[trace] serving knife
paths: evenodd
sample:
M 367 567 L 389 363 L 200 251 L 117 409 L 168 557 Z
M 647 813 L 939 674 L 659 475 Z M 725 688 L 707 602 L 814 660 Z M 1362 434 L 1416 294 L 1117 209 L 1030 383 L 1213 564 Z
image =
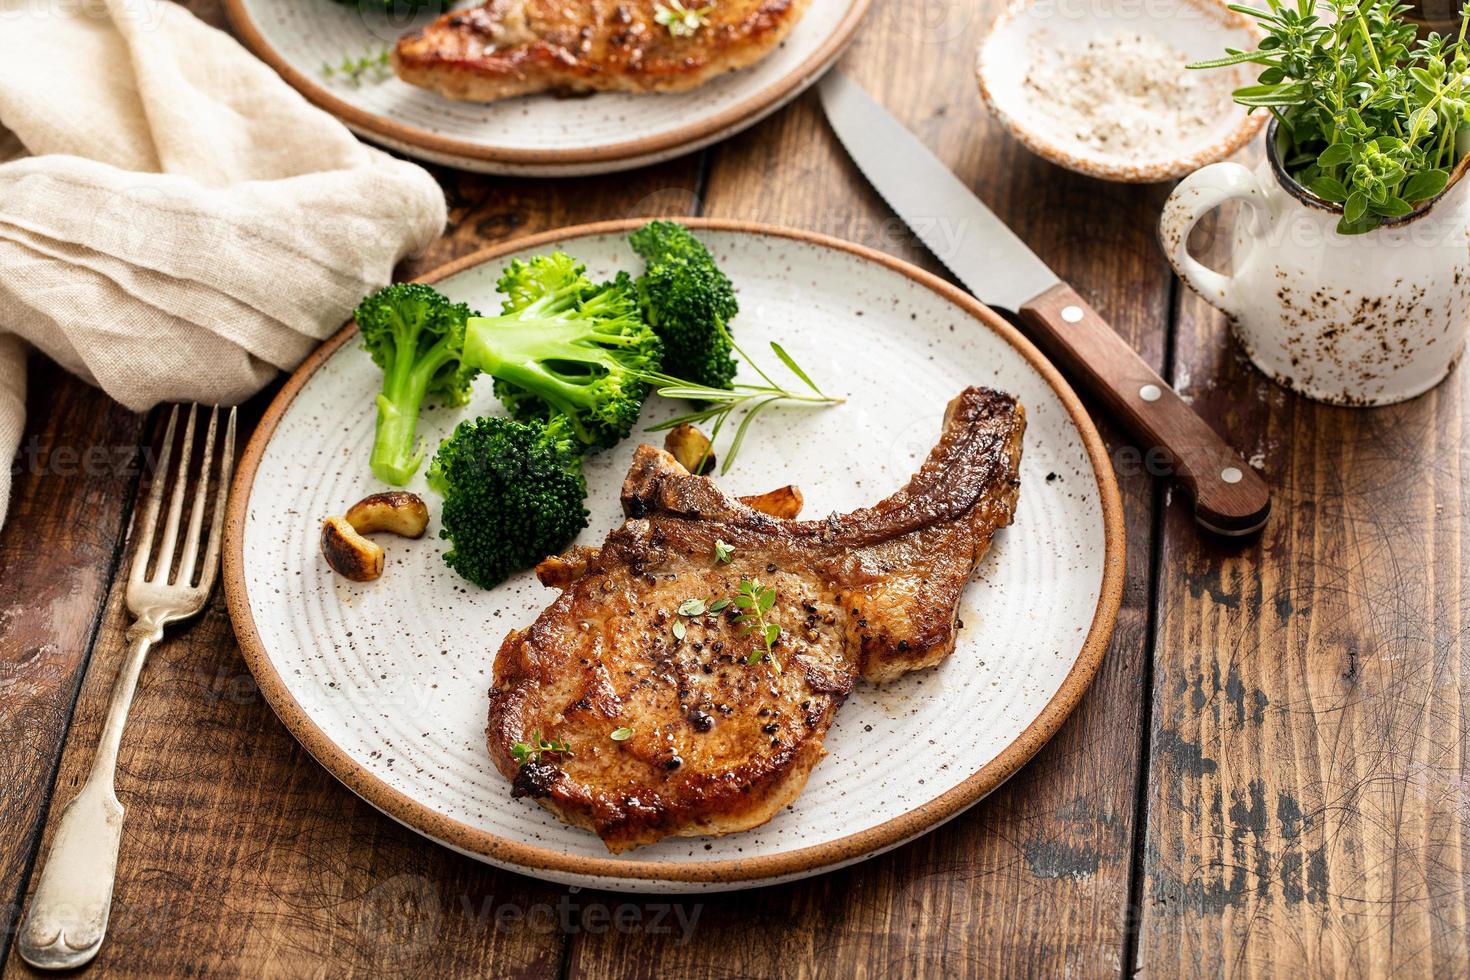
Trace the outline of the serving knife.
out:
M 903 221 L 973 294 L 986 303 L 1016 312 L 1033 340 L 1071 377 L 1081 382 L 1115 414 L 1143 446 L 1157 450 L 1191 496 L 1197 522 L 1215 533 L 1232 536 L 1247 535 L 1263 527 L 1270 511 L 1270 492 L 1261 477 L 1185 402 L 1080 295 L 1045 264 L 928 149 L 856 83 L 834 68 L 819 82 L 820 101 L 837 136 L 862 173 Z

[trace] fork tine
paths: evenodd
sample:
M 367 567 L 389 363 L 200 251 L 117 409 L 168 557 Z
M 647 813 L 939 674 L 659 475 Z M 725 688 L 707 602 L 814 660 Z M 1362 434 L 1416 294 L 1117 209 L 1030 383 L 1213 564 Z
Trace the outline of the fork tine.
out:
M 199 553 L 200 534 L 206 505 L 209 495 L 210 479 L 213 468 L 213 450 L 219 413 L 217 404 L 211 412 L 204 445 L 199 480 L 195 488 L 187 531 L 184 542 L 177 581 L 181 586 L 191 587 Z
M 212 587 L 218 571 L 220 547 L 227 500 L 230 491 L 235 460 L 235 445 L 237 408 L 231 408 L 225 435 L 221 449 L 220 470 L 220 483 L 215 495 L 216 499 L 203 565 L 200 574 L 199 588 L 209 591 Z
M 161 550 L 150 581 L 165 584 L 171 582 L 172 564 L 177 544 L 184 494 L 188 481 L 197 405 L 191 405 L 187 419 L 176 477 L 174 481 L 170 504 L 161 541 Z
M 141 522 L 135 522 L 133 530 L 136 536 L 136 545 L 134 558 L 130 571 L 129 586 L 140 585 L 144 580 L 151 555 L 154 532 L 168 472 L 179 406 L 175 405 L 172 410 L 164 437 L 162 450 L 152 476 L 152 480 Z

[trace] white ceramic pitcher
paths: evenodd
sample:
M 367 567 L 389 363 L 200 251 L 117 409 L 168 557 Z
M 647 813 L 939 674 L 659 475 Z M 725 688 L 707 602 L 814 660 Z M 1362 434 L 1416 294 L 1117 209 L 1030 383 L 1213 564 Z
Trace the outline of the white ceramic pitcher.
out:
M 1307 397 L 1336 404 L 1359 406 L 1386 405 L 1413 397 L 1437 385 L 1453 368 L 1463 348 L 1470 319 L 1470 203 L 1465 180 L 1453 179 L 1445 193 L 1415 213 L 1361 235 L 1343 236 L 1335 231 L 1341 210 L 1317 198 L 1286 175 L 1281 163 L 1275 123 L 1268 134 L 1268 157 L 1255 172 L 1230 161 L 1204 167 L 1183 180 L 1168 198 L 1159 227 L 1163 246 L 1178 275 L 1198 294 L 1229 316 L 1236 336 L 1253 363 L 1270 377 Z M 1214 208 L 1233 199 L 1245 205 L 1235 223 L 1229 274 L 1205 267 L 1188 253 L 1188 235 L 1197 221 Z

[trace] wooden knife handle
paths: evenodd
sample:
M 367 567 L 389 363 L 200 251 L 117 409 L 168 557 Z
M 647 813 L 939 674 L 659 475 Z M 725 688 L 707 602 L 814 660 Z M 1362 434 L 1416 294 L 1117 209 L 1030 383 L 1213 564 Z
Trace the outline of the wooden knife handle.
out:
M 1158 448 L 1193 498 L 1196 519 L 1210 530 L 1227 535 L 1251 534 L 1265 524 L 1270 508 L 1269 490 L 1259 475 L 1154 372 L 1132 347 L 1067 284 L 1059 283 L 1017 311 L 1033 332 L 1033 338 L 1066 373 L 1084 383 L 1147 448 Z

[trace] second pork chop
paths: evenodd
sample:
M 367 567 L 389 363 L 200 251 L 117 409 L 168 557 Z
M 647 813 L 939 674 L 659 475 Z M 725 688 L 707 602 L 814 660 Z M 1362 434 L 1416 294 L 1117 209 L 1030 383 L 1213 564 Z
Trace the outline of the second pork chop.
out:
M 594 830 L 615 853 L 671 835 L 723 834 L 759 826 L 798 795 L 817 760 L 834 715 L 858 675 L 878 682 L 936 663 L 953 650 L 959 597 L 997 529 L 1010 523 L 1017 498 L 1024 412 L 1014 397 L 988 389 L 970 387 L 949 404 L 940 441 L 907 486 L 873 507 L 812 522 L 774 519 L 726 495 L 708 478 L 692 476 L 664 451 L 640 445 L 622 491 L 627 523 L 611 533 L 601 549 L 557 567 L 563 594 L 527 629 L 509 634 L 496 659 L 487 735 L 491 756 L 519 795 L 533 796 L 567 822 Z M 779 629 L 768 652 L 753 618 Z M 744 609 L 739 596 L 768 594 Z
M 408 83 L 435 90 L 452 99 L 487 102 L 536 92 L 679 91 L 694 88 L 718 74 L 744 67 L 763 57 L 784 38 L 804 12 L 810 0 L 726 0 L 708 5 L 692 0 L 684 8 L 702 11 L 697 26 L 677 33 L 656 19 L 661 4 L 651 0 L 488 0 L 479 7 L 448 13 L 423 29 L 403 36 L 391 56 L 397 75 Z

